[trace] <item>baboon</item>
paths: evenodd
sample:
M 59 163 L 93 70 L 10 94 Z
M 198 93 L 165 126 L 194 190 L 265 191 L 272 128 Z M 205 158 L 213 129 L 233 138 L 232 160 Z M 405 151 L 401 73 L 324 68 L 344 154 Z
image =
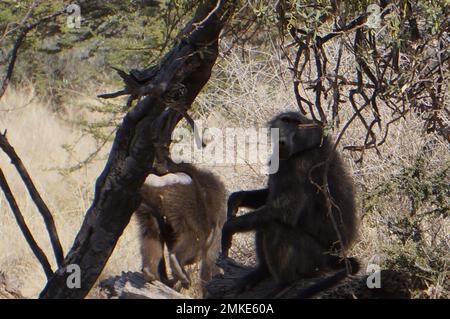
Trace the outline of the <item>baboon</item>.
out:
M 226 195 L 224 186 L 220 180 L 210 172 L 199 169 L 189 164 L 173 164 L 170 173 L 163 176 L 149 175 L 141 189 L 142 202 L 136 213 L 140 229 L 142 264 L 144 276 L 147 281 L 159 280 L 171 286 L 175 283 L 168 280 L 164 259 L 164 244 L 168 248 L 170 265 L 176 281 L 180 281 L 183 287 L 187 288 L 190 284 L 190 279 L 183 267 L 201 260 L 200 279 L 204 282 L 208 281 L 219 270 L 215 264 L 220 248 L 221 229 L 226 217 L 225 207 Z
M 222 237 L 222 252 L 226 256 L 231 245 L 233 233 L 255 230 L 256 251 L 258 262 L 257 268 L 243 278 L 237 288 L 244 290 L 271 275 L 279 286 L 274 290 L 279 290 L 301 278 L 312 277 L 327 269 L 338 270 L 334 275 L 300 292 L 297 297 L 308 297 L 335 284 L 346 276 L 349 269 L 352 275 L 358 271 L 359 265 L 355 258 L 342 259 L 343 253 L 350 248 L 355 239 L 358 227 L 354 198 L 353 182 L 336 150 L 330 137 L 325 135 L 321 124 L 295 112 L 286 112 L 274 117 L 270 122 L 270 128 L 279 128 L 279 167 L 276 173 L 269 175 L 268 187 L 260 190 L 241 191 L 231 194 L 228 201 L 228 219 L 223 228 Z M 239 207 L 248 207 L 256 210 L 237 217 L 235 215 Z M 327 186 L 330 195 L 332 219 L 328 212 L 327 203 L 324 191 Z M 324 173 L 326 173 L 328 184 L 324 186 Z M 325 163 L 331 154 L 328 170 Z

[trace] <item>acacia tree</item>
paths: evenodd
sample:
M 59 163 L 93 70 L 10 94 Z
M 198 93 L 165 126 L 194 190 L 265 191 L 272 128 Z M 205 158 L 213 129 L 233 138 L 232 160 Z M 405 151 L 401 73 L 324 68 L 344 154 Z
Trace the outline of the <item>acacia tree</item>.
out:
M 368 149 L 378 149 L 386 140 L 390 125 L 410 112 L 422 112 L 425 127 L 429 132 L 435 131 L 445 139 L 449 139 L 447 116 L 449 56 L 448 49 L 449 11 L 444 0 L 434 1 L 419 0 L 379 1 L 364 0 L 352 1 L 334 1 L 285 0 L 275 1 L 204 0 L 199 4 L 193 19 L 179 34 L 175 46 L 154 66 L 128 74 L 118 70 L 125 83 L 125 89 L 103 97 L 130 95 L 129 106 L 135 99 L 140 101 L 125 115 L 117 133 L 104 170 L 96 182 L 94 199 L 71 249 L 64 259 L 52 218 L 39 196 L 34 196 L 49 230 L 59 268 L 55 273 L 28 235 L 27 239 L 44 268 L 49 280 L 41 294 L 41 298 L 82 298 L 87 294 L 101 272 L 134 211 L 140 203 L 139 189 L 148 174 L 155 170 L 154 159 L 167 156 L 172 131 L 181 118 L 180 113 L 185 113 L 209 78 L 218 54 L 218 38 L 236 7 L 240 7 L 239 16 L 227 25 L 225 32 L 237 43 L 253 40 L 258 42 L 258 35 L 277 30 L 280 37 L 288 36 L 294 41 L 282 47 L 290 62 L 293 75 L 293 87 L 299 110 L 326 124 L 338 133 L 337 145 L 352 122 L 359 122 L 366 130 L 360 145 L 347 145 L 347 149 L 361 154 Z M 17 40 L 13 43 L 5 78 L 0 89 L 0 97 L 4 93 L 12 74 L 19 47 L 26 35 L 40 24 L 64 13 L 59 11 L 31 23 L 27 22 L 39 1 L 34 1 L 27 15 L 19 26 Z M 69 274 L 66 267 L 74 263 L 81 268 L 82 284 L 81 289 L 69 289 L 66 282 Z M 340 117 L 346 106 L 351 106 L 349 120 L 341 126 Z M 0 146 L 9 152 L 6 135 L 2 135 Z M 379 10 L 374 14 L 366 8 L 375 4 Z M 0 179 L 2 188 L 9 194 L 5 179 Z M 373 28 L 370 20 L 374 18 L 380 29 Z M 345 67 L 344 59 L 351 60 L 350 67 Z M 88 1 L 80 1 L 80 5 L 93 5 Z M 20 213 L 16 208 L 15 215 L 20 222 Z M 24 177 L 23 165 L 17 164 Z M 16 206 L 8 195 L 12 209 Z
M 133 96 L 145 96 L 125 117 L 117 133 L 105 168 L 96 183 L 94 200 L 86 215 L 85 219 L 72 247 L 60 268 L 48 282 L 41 294 L 41 298 L 82 298 L 87 294 L 100 274 L 122 233 L 140 202 L 139 190 L 146 177 L 152 170 L 152 164 L 157 151 L 169 148 L 171 132 L 179 117 L 180 110 L 186 111 L 209 78 L 218 53 L 218 37 L 223 26 L 232 12 L 234 2 L 209 0 L 200 4 L 194 17 L 182 32 L 182 36 L 178 44 L 163 58 L 156 71 L 152 68 L 142 72 L 144 76 L 137 81 L 131 81 L 132 74 L 126 83 L 125 92 Z M 82 277 L 82 285 L 80 289 L 68 289 L 66 282 L 69 274 L 65 270 L 70 263 L 80 266 Z M 166 109 L 169 97 L 173 96 L 173 90 L 177 90 L 177 99 L 170 98 L 170 109 Z
M 132 214 L 140 204 L 139 190 L 148 174 L 152 171 L 155 157 L 164 158 L 170 145 L 171 132 L 181 118 L 180 113 L 185 114 L 199 92 L 210 77 L 212 68 L 218 55 L 218 39 L 222 28 L 232 14 L 236 1 L 205 0 L 200 3 L 193 18 L 181 32 L 175 45 L 161 60 L 159 64 L 139 72 L 139 76 L 119 71 L 125 82 L 125 89 L 119 94 L 129 94 L 132 98 L 143 97 L 125 116 L 117 132 L 106 166 L 96 182 L 93 202 L 86 214 L 84 221 L 71 249 L 62 261 L 62 252 L 52 218 L 46 220 L 58 260 L 59 269 L 53 274 L 47 259 L 35 242 L 25 224 L 2 173 L 0 181 L 21 228 L 49 278 L 47 285 L 41 293 L 40 298 L 84 298 L 99 276 L 114 248 L 118 239 L 129 222 Z M 64 12 L 63 10 L 48 16 L 43 17 L 32 23 L 28 22 L 40 1 L 34 1 L 22 23 L 17 26 L 19 34 L 12 48 L 6 74 L 2 82 L 0 98 L 6 89 L 13 71 L 19 48 L 28 32 L 44 22 Z M 69 265 L 77 265 L 81 271 L 82 281 L 80 288 L 70 289 L 67 284 L 67 279 L 70 274 L 67 270 Z M 13 158 L 15 154 L 3 133 L 1 147 Z M 22 176 L 28 176 L 23 165 L 19 162 L 18 169 Z M 41 208 L 44 213 L 49 211 Z

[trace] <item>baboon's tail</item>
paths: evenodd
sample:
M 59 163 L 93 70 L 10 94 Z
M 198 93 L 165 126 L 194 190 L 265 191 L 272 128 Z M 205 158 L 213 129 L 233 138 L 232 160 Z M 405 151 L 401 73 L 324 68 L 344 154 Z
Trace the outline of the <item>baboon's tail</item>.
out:
M 332 287 L 338 283 L 345 278 L 348 274 L 347 270 L 344 266 L 343 270 L 342 268 L 334 274 L 306 288 L 299 291 L 296 297 L 302 299 L 309 298 L 320 292 Z M 350 264 L 350 274 L 355 274 L 360 270 L 360 265 L 358 261 L 354 258 L 349 258 L 347 259 Z

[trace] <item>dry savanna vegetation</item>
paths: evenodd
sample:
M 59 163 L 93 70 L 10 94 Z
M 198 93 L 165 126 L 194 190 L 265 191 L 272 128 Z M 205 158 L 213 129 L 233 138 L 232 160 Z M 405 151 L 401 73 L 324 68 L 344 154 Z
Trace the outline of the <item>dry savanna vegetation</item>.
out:
M 388 89 L 380 79 L 376 116 L 373 107 L 361 109 L 359 114 L 366 119 L 379 118 L 381 123 L 355 119 L 343 132 L 344 124 L 356 114 L 352 104 L 363 105 L 364 95 L 348 98 L 347 92 L 358 87 L 358 83 L 343 85 L 336 91 L 331 83 L 329 91 L 317 97 L 317 84 L 320 78 L 316 62 L 327 56 L 328 65 L 319 70 L 327 70 L 331 77 L 338 68 L 342 80 L 358 82 L 359 62 L 345 40 L 352 41 L 354 33 L 344 35 L 324 48 L 314 61 L 313 48 L 307 61 L 304 50 L 300 55 L 294 40 L 302 35 L 300 31 L 291 38 L 282 38 L 276 30 L 284 27 L 282 18 L 276 23 L 274 6 L 256 6 L 254 1 L 238 1 L 242 8 L 225 29 L 219 43 L 219 54 L 210 79 L 195 100 L 189 114 L 205 128 L 265 128 L 269 119 L 281 111 L 299 111 L 299 95 L 314 104 L 312 108 L 302 103 L 308 114 L 327 118 L 327 132 L 340 140 L 338 147 L 355 180 L 360 227 L 358 241 L 348 254 L 361 260 L 361 276 L 366 275 L 367 266 L 374 263 L 395 275 L 395 286 L 410 298 L 448 298 L 450 293 L 449 266 L 450 231 L 449 210 L 449 144 L 448 88 L 449 76 L 448 28 L 431 39 L 422 41 L 440 48 L 441 68 L 436 77 L 442 87 L 431 93 L 436 82 L 429 84 L 418 96 L 408 95 L 408 101 L 389 99 L 399 92 L 413 91 L 414 83 L 396 75 L 393 67 L 390 82 L 403 81 L 404 87 Z M 53 215 L 64 252 L 69 251 L 94 198 L 95 182 L 105 166 L 117 129 L 129 107 L 124 98 L 107 100 L 95 97 L 101 93 L 112 92 L 122 85 L 110 65 L 128 70 L 154 64 L 170 49 L 172 41 L 197 6 L 191 0 L 179 6 L 153 5 L 122 8 L 120 1 L 112 1 L 107 9 L 99 5 L 86 6 L 81 30 L 67 30 L 62 20 L 49 21 L 30 33 L 19 53 L 13 76 L 5 93 L 0 99 L 0 131 L 7 130 L 7 138 L 20 157 Z M 24 238 L 4 196 L 0 191 L 0 275 L 7 277 L 8 285 L 25 297 L 37 298 L 48 280 Z M 57 267 L 44 223 L 20 177 L 6 154 L 0 151 L 0 165 L 33 236 L 50 260 L 53 270 Z M 99 297 L 98 282 L 125 271 L 141 271 L 137 223 L 133 217 L 123 233 L 105 267 L 88 297 Z M 202 162 L 196 164 L 213 172 L 224 182 L 228 194 L 238 190 L 264 187 L 268 177 L 261 172 L 267 163 L 248 163 L 244 158 L 243 163 L 221 164 Z M 0 39 L 5 45 L 0 48 L 0 74 L 5 73 L 8 66 L 7 49 L 13 46 L 14 25 L 28 12 L 22 6 L 7 10 L 7 1 L 0 8 Z M 255 265 L 253 233 L 237 235 L 230 255 L 242 264 Z M 399 1 L 411 5 L 420 30 L 425 30 L 424 24 L 431 23 L 416 12 L 425 1 Z M 286 4 L 284 11 L 285 23 L 295 21 L 288 14 L 292 4 L 305 5 L 308 1 L 280 1 Z M 200 283 L 195 281 L 189 290 L 180 290 L 186 296 L 201 297 Z M 366 43 L 367 52 L 361 53 L 376 76 L 380 76 L 374 65 L 376 58 L 364 55 L 373 53 Z M 58 8 L 56 0 L 53 5 L 37 4 L 37 12 L 51 13 Z M 322 7 L 305 9 L 305 21 L 320 19 L 307 10 L 332 10 L 327 6 Z M 441 108 L 427 109 L 428 94 L 440 101 Z M 400 56 L 399 62 L 412 68 L 413 53 Z M 428 15 L 447 14 L 436 3 Z M 422 107 L 404 106 L 415 98 Z M 338 91 L 341 95 L 338 105 L 333 102 Z M 400 39 L 404 30 L 400 28 L 395 36 Z M 193 265 L 188 272 L 196 273 L 198 266 Z M 183 119 L 178 126 L 190 128 Z M 403 71 L 413 79 L 412 69 Z M 425 59 L 426 55 L 416 54 L 415 59 Z M 418 61 L 414 68 L 427 68 Z M 94 29 L 97 34 L 83 37 Z M 332 5 L 336 1 L 318 1 Z M 379 138 L 370 145 L 370 137 Z M 446 27 L 436 22 L 437 29 Z M 391 16 L 391 24 L 399 23 Z M 332 28 L 335 18 L 326 27 Z

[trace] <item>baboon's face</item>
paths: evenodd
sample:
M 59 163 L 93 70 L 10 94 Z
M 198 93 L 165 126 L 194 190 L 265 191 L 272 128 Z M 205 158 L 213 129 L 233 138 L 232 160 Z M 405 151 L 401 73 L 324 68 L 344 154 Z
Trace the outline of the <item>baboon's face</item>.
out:
M 270 123 L 270 128 L 279 128 L 279 155 L 282 160 L 287 159 L 296 154 L 320 146 L 322 142 L 323 132 L 322 128 L 319 123 L 313 121 L 295 112 L 287 112 L 274 117 Z

